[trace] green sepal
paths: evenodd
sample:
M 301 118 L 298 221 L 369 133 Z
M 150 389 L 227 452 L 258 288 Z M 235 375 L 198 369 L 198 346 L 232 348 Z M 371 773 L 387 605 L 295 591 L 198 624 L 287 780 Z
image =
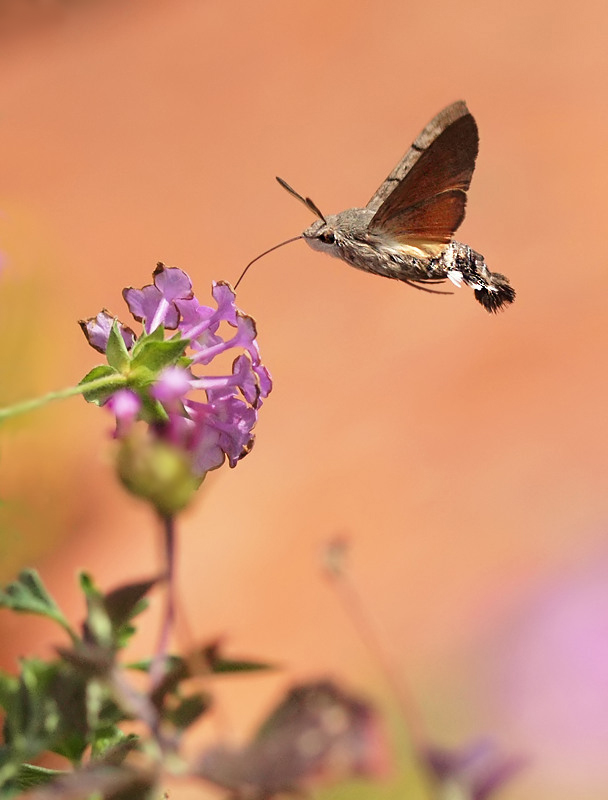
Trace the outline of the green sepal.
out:
M 153 341 L 163 341 L 164 339 L 165 328 L 161 325 L 148 333 L 142 333 L 136 340 L 133 346 L 131 353 L 132 358 L 137 356 L 143 347 L 147 345 L 148 342 Z
M 78 383 L 79 387 L 103 378 L 107 378 L 116 377 L 116 382 L 106 386 L 83 392 L 83 396 L 86 401 L 100 406 L 122 385 L 126 384 L 126 379 L 112 367 L 108 365 L 97 365 Z
M 131 358 L 123 337 L 120 332 L 117 318 L 113 323 L 109 336 L 105 354 L 109 365 L 119 372 L 124 373 L 128 371 Z
M 144 341 L 133 356 L 131 364 L 131 374 L 135 373 L 137 382 L 139 378 L 138 373 L 145 371 L 151 374 L 150 380 L 154 379 L 162 369 L 173 364 L 184 355 L 185 350 L 189 343 L 189 339 L 182 339 L 178 336 L 167 340 L 158 341 L 148 338 Z
M 168 420 L 169 416 L 163 405 L 157 400 L 152 397 L 147 393 L 145 392 L 139 395 L 142 405 L 140 411 L 140 418 L 149 424 L 160 423 L 166 422 Z
M 141 352 L 147 348 L 151 343 L 164 341 L 164 334 L 165 330 L 162 325 L 149 333 L 143 333 L 136 339 L 131 352 L 131 360 L 141 357 Z

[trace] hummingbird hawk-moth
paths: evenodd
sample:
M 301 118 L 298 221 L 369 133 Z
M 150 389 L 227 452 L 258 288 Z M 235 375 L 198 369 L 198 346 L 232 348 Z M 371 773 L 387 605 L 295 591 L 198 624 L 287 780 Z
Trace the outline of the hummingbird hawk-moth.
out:
M 463 282 L 473 289 L 477 300 L 490 312 L 496 312 L 514 300 L 515 292 L 504 275 L 490 272 L 482 256 L 467 245 L 453 240 L 453 236 L 464 218 L 468 190 L 474 170 L 479 140 L 477 126 L 465 103 L 458 101 L 444 109 L 431 120 L 364 208 L 353 208 L 334 215 L 324 216 L 312 200 L 299 194 L 279 177 L 278 182 L 319 218 L 300 235 L 274 247 L 259 256 L 297 239 L 304 238 L 312 248 L 342 259 L 358 269 L 398 280 L 425 291 L 442 293 L 431 287 L 448 279 L 458 286 Z

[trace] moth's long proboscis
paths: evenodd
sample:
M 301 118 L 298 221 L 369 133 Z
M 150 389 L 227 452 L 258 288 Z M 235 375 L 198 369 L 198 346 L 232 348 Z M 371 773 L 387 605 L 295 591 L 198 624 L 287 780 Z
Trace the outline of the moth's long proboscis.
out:
M 251 261 L 247 264 L 234 286 L 235 291 L 245 275 L 251 266 L 257 261 L 266 255 L 279 248 L 289 243 L 296 241 L 296 240 L 304 238 L 301 234 L 300 236 L 293 237 L 278 244 L 270 248 L 257 256 Z

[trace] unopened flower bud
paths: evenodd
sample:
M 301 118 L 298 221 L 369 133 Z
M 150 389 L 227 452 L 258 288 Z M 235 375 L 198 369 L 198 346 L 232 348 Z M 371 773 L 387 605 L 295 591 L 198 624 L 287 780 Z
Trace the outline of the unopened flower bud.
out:
M 129 436 L 120 441 L 117 460 L 117 469 L 120 480 L 129 492 L 151 503 L 162 516 L 170 516 L 184 509 L 188 504 L 204 478 L 193 474 L 191 458 L 184 449 L 173 446 L 165 441 L 145 435 L 138 431 L 133 431 Z

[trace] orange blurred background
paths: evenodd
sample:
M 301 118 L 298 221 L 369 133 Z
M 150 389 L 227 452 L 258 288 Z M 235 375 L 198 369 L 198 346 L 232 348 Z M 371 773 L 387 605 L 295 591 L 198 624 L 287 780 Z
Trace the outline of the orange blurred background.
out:
M 365 203 L 430 117 L 455 99 L 465 98 L 480 127 L 480 152 L 460 239 L 484 254 L 491 269 L 507 274 L 519 294 L 513 307 L 493 319 L 466 289 L 439 298 L 361 273 L 298 242 L 258 263 L 239 289 L 239 305 L 258 320 L 260 346 L 276 385 L 260 416 L 254 451 L 234 472 L 225 468 L 209 476 L 197 505 L 181 525 L 179 563 L 182 601 L 198 640 L 224 635 L 228 652 L 271 660 L 285 667 L 277 675 L 223 682 L 222 701 L 236 732 L 245 731 L 290 680 L 329 674 L 372 696 L 384 697 L 383 679 L 319 567 L 322 544 L 338 532 L 352 538 L 352 574 L 396 673 L 415 696 L 433 741 L 452 746 L 489 734 L 508 752 L 528 754 L 532 763 L 503 793 L 514 800 L 604 798 L 608 792 L 608 509 L 606 499 L 606 358 L 608 270 L 604 233 L 608 216 L 608 9 L 604 3 L 496 2 L 309 0 L 305 3 L 135 0 L 129 2 L 5 2 L 0 13 L 0 246 L 6 257 L 0 280 L 3 404 L 75 383 L 98 361 L 75 324 L 105 306 L 128 322 L 120 289 L 147 283 L 158 260 L 187 270 L 203 303 L 214 278 L 235 281 L 245 263 L 260 251 L 307 228 L 311 216 L 276 185 L 277 173 L 329 213 Z M 111 474 L 110 416 L 76 398 L 22 419 L 3 429 L 1 579 L 10 581 L 23 565 L 34 565 L 74 620 L 82 613 L 75 575 L 89 569 L 105 589 L 159 569 L 157 530 L 148 509 L 126 497 Z M 1 613 L 4 669 L 20 654 L 48 654 L 58 635 L 48 624 Z M 156 618 L 151 613 L 140 649 L 149 648 Z

